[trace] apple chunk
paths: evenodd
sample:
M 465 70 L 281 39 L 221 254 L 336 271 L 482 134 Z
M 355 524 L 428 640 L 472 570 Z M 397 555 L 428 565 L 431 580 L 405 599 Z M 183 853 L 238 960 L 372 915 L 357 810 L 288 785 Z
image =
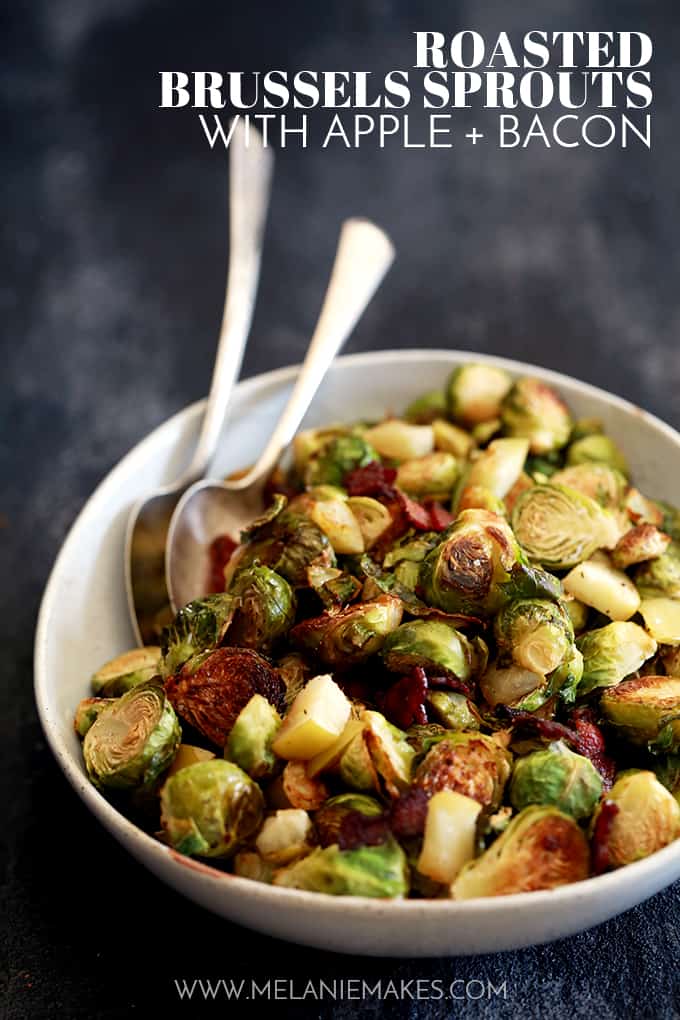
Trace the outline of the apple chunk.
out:
M 294 700 L 272 744 L 273 752 L 283 759 L 309 760 L 331 746 L 342 732 L 350 717 L 351 703 L 330 675 L 320 675 L 311 679 Z
M 443 884 L 451 883 L 457 876 L 464 864 L 475 856 L 477 825 L 481 804 L 452 790 L 446 789 L 435 793 L 429 801 L 422 850 L 417 863 L 417 871 Z

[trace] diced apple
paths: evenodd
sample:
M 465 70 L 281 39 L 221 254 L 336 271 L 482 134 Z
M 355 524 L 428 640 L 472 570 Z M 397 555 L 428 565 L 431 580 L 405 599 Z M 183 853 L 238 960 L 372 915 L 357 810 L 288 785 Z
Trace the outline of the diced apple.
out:
M 375 449 L 381 456 L 401 461 L 425 456 L 434 450 L 434 432 L 431 425 L 413 425 L 397 419 L 389 419 L 367 430 L 364 437 Z
M 475 856 L 478 817 L 482 807 L 477 801 L 446 788 L 434 794 L 428 804 L 423 843 L 416 870 L 437 882 L 448 885 L 455 879 L 464 865 Z
M 337 739 L 324 751 L 310 759 L 307 763 L 307 774 L 312 778 L 321 773 L 332 769 L 338 764 L 345 750 L 356 736 L 363 728 L 363 722 L 357 719 L 350 719 Z
M 174 759 L 165 777 L 168 778 L 184 768 L 197 763 L 215 758 L 216 756 L 213 752 L 199 747 L 184 744 L 180 744 Z
M 673 599 L 666 597 L 655 597 L 642 600 L 639 610 L 644 620 L 646 628 L 651 635 L 660 643 L 672 645 L 680 645 L 680 600 Z
M 313 677 L 294 700 L 272 744 L 273 750 L 280 758 L 308 760 L 328 749 L 343 731 L 350 717 L 351 703 L 329 674 Z
M 640 609 L 640 596 L 634 584 L 624 572 L 614 568 L 608 563 L 599 558 L 586 561 L 573 568 L 563 580 L 563 586 L 566 591 L 582 602 L 616 621 L 624 621 L 629 619 Z
M 317 525 L 327 536 L 335 552 L 339 554 L 356 555 L 363 553 L 365 549 L 364 539 L 358 522 L 352 511 L 344 499 L 324 499 L 314 502 L 310 516 Z

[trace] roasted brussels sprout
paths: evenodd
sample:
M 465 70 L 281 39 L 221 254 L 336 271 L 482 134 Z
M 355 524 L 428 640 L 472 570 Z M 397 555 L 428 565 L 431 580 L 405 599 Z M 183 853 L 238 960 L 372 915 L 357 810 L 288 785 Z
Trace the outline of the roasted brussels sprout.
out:
M 329 798 L 329 791 L 322 779 L 318 776 L 310 777 L 307 772 L 307 762 L 303 760 L 288 760 L 282 771 L 267 788 L 266 794 L 269 805 L 274 808 L 286 809 L 293 808 L 308 811 L 316 811 Z
M 296 652 L 290 652 L 277 661 L 277 668 L 284 685 L 283 706 L 285 710 L 289 708 L 310 677 L 310 669 L 302 655 Z
M 588 621 L 589 608 L 583 602 L 572 596 L 566 596 L 562 603 L 571 620 L 572 626 L 575 634 L 578 634 L 585 629 Z
M 169 844 L 180 853 L 208 857 L 225 857 L 231 855 L 257 831 L 262 821 L 264 810 L 263 798 L 259 786 L 236 765 L 221 759 L 216 758 L 186 767 L 167 780 L 161 792 L 161 824 Z
M 329 485 L 342 486 L 346 473 L 379 459 L 377 452 L 366 439 L 356 435 L 349 435 L 329 439 L 307 462 L 305 472 L 305 481 L 307 485 Z
M 357 519 L 350 508 L 347 498 L 343 493 L 328 486 L 309 490 L 300 506 L 304 506 L 311 519 L 327 537 L 335 553 L 343 555 L 359 555 L 364 552 L 365 546 L 363 535 Z
M 677 751 L 680 747 L 680 678 L 669 676 L 643 676 L 627 680 L 604 692 L 600 700 L 600 707 L 605 717 L 626 739 L 635 744 L 655 743 L 662 751 Z
M 556 741 L 544 750 L 536 751 L 518 759 L 515 764 L 510 785 L 510 800 L 514 808 L 519 811 L 532 804 L 552 805 L 579 821 L 590 817 L 602 793 L 602 778 L 589 759 L 572 751 L 562 741 Z
M 365 794 L 352 792 L 340 794 L 328 799 L 322 807 L 315 813 L 314 822 L 320 845 L 323 847 L 338 843 L 343 823 L 348 816 L 357 812 L 366 817 L 377 817 L 383 814 L 384 809 L 378 800 Z
M 313 824 L 307 812 L 301 809 L 290 808 L 279 810 L 266 818 L 255 841 L 256 850 L 263 861 L 275 868 L 299 859 L 313 850 Z
M 635 671 L 657 651 L 657 643 L 644 629 L 632 622 L 614 622 L 603 627 L 587 632 L 577 639 L 577 646 L 583 655 L 583 676 L 578 688 L 579 695 L 584 695 L 597 688 L 615 686 Z
M 350 497 L 347 501 L 347 506 L 355 518 L 363 539 L 363 545 L 366 550 L 371 549 L 393 523 L 393 519 L 389 510 L 377 500 L 370 497 Z
M 640 596 L 634 584 L 625 573 L 614 568 L 604 554 L 597 553 L 592 559 L 585 561 L 572 569 L 563 580 L 564 589 L 569 594 L 613 620 L 618 621 L 626 621 L 639 610 L 641 601 Z
M 309 583 L 321 600 L 326 608 L 343 608 L 349 603 L 355 600 L 362 591 L 362 583 L 352 575 L 336 568 L 319 566 L 313 566 L 307 569 L 307 574 Z
M 459 475 L 459 465 L 455 457 L 451 453 L 437 451 L 420 458 L 404 461 L 397 470 L 396 484 L 407 493 L 413 496 L 449 497 Z
M 195 655 L 217 647 L 222 641 L 231 623 L 237 604 L 233 596 L 227 593 L 219 593 L 195 600 L 179 611 L 172 624 L 164 629 L 161 635 L 161 648 L 162 656 L 160 664 L 161 675 L 167 678 L 178 672 L 187 661 Z
M 417 870 L 436 882 L 449 885 L 457 876 L 465 864 L 474 858 L 477 844 L 477 828 L 481 805 L 473 799 L 448 789 L 443 789 L 433 795 L 428 802 L 423 842 L 421 852 L 417 862 Z
M 583 832 L 575 820 L 552 806 L 529 806 L 519 813 L 484 854 L 464 867 L 450 889 L 454 899 L 468 899 L 550 889 L 587 878 L 590 871 L 590 850 Z
M 616 868 L 648 856 L 673 841 L 680 833 L 680 806 L 670 792 L 662 785 L 652 771 L 636 771 L 624 775 L 618 779 L 605 799 L 617 807 L 608 829 L 604 846 L 599 849 L 604 850 L 610 867 Z M 595 826 L 600 811 L 594 817 Z
M 614 546 L 618 540 L 618 529 L 615 520 L 594 501 L 584 494 L 560 485 L 537 484 L 527 490 L 516 503 L 512 517 L 512 524 L 517 540 L 530 559 L 552 569 L 565 569 L 579 564 L 599 548 Z
M 435 420 L 440 419 L 447 414 L 447 401 L 445 392 L 441 390 L 432 390 L 417 398 L 408 405 L 405 412 L 405 417 L 410 423 L 422 425 L 432 424 Z
M 680 542 L 673 541 L 667 547 L 666 551 L 657 557 L 642 564 L 636 568 L 634 575 L 635 583 L 642 597 L 667 597 L 680 599 Z
M 394 798 L 409 787 L 415 751 L 408 741 L 406 733 L 393 725 L 379 712 L 367 710 L 362 713 L 362 720 L 365 726 L 365 738 L 368 749 L 376 770 L 384 782 L 388 794 Z
M 254 694 L 238 715 L 229 734 L 224 752 L 225 759 L 235 763 L 252 778 L 259 779 L 273 774 L 277 759 L 270 748 L 281 724 L 281 718 L 275 707 L 260 694 Z
M 569 615 L 562 604 L 543 599 L 516 599 L 500 609 L 494 621 L 494 634 L 500 655 L 520 667 L 542 675 L 550 673 L 566 659 L 573 647 L 574 635 Z
M 100 668 L 92 677 L 91 683 L 93 694 L 98 697 L 109 698 L 120 696 L 138 684 L 151 679 L 159 673 L 161 649 L 155 645 L 141 648 L 137 648 L 118 656 Z
M 680 755 L 676 754 L 668 754 L 657 758 L 653 766 L 653 770 L 660 783 L 674 796 L 677 802 L 680 792 Z
M 621 538 L 611 554 L 612 563 L 616 568 L 624 570 L 643 562 L 655 559 L 663 554 L 667 549 L 671 541 L 670 537 L 649 524 L 643 524 L 634 527 L 627 531 Z
M 448 733 L 434 744 L 416 769 L 413 785 L 430 795 L 444 789 L 453 790 L 477 801 L 490 813 L 498 809 L 511 771 L 511 755 L 491 737 L 477 732 L 462 732 Z
M 516 381 L 503 400 L 501 415 L 504 432 L 510 436 L 529 439 L 529 449 L 532 454 L 544 454 L 563 448 L 569 441 L 572 423 L 568 409 L 554 390 L 537 379 L 526 377 Z
M 499 416 L 502 402 L 511 386 L 511 379 L 504 370 L 485 363 L 470 363 L 454 369 L 448 381 L 447 390 L 449 413 L 458 424 L 469 427 L 495 419 Z
M 187 663 L 181 672 L 166 681 L 166 693 L 179 715 L 198 730 L 213 743 L 222 748 L 240 712 L 255 694 L 260 694 L 278 708 L 282 707 L 285 686 L 278 672 L 267 660 L 252 649 L 224 647 Z
M 403 850 L 394 838 L 390 837 L 383 844 L 342 851 L 337 844 L 317 849 L 303 859 L 276 872 L 273 879 L 275 885 L 335 895 L 348 895 L 385 898 L 404 897 L 409 891 L 409 881 L 407 860 Z
M 571 443 L 567 451 L 567 465 L 574 465 L 593 462 L 606 464 L 628 478 L 630 472 L 627 461 L 613 440 L 604 434 L 593 434 L 581 438 Z
M 500 704 L 515 707 L 521 704 L 526 696 L 535 692 L 543 695 L 547 687 L 547 682 L 544 675 L 514 664 L 501 666 L 496 662 L 489 667 L 480 681 L 480 690 L 487 703 L 492 707 Z
M 288 632 L 295 619 L 295 598 L 292 588 L 284 578 L 266 566 L 256 564 L 239 572 L 231 591 L 238 601 L 229 631 L 230 644 L 251 648 L 266 653 Z
M 74 718 L 74 728 L 77 735 L 82 739 L 86 734 L 100 714 L 114 702 L 115 698 L 89 697 L 84 699 L 78 704 Z
M 403 612 L 400 600 L 388 595 L 383 595 L 374 601 L 352 605 L 341 611 L 327 611 L 320 616 L 303 621 L 295 626 L 290 633 L 291 640 L 299 647 L 314 653 L 323 664 L 342 668 L 363 661 L 380 650 L 387 635 L 399 626 Z
M 621 509 L 626 487 L 626 479 L 619 471 L 605 464 L 592 462 L 573 465 L 550 475 L 550 483 L 554 485 L 560 485 L 582 493 L 592 499 L 605 509 L 612 511 L 617 511 Z
M 427 700 L 435 715 L 448 730 L 478 730 L 480 726 L 480 717 L 475 707 L 465 695 L 458 692 L 443 690 L 433 690 L 428 693 Z
M 561 590 L 559 582 L 549 574 L 528 567 L 509 524 L 496 514 L 477 509 L 462 511 L 443 541 L 427 555 L 421 565 L 420 584 L 427 603 L 450 613 L 466 613 L 476 616 L 490 616 L 513 597 L 535 597 L 558 598 Z
M 418 666 L 435 675 L 451 675 L 462 681 L 468 681 L 475 671 L 478 663 L 478 653 L 473 643 L 451 625 L 443 621 L 420 619 L 402 624 L 385 639 L 381 654 L 388 669 L 393 672 L 406 673 Z
M 283 504 L 279 501 L 270 511 L 269 519 L 262 518 L 263 523 L 242 534 L 243 543 L 232 556 L 225 572 L 225 581 L 229 588 L 240 571 L 246 569 L 256 562 L 269 567 L 288 581 L 295 588 L 307 586 L 307 569 L 313 564 L 335 566 L 336 560 L 333 548 L 326 534 L 304 510 L 309 510 L 308 502 L 300 503 L 300 509 L 285 507 L 285 498 Z
M 338 765 L 338 773 L 342 784 L 351 790 L 369 793 L 381 793 L 381 781 L 368 745 L 366 726 L 361 722 L 361 728 L 353 736 L 342 752 Z
M 83 744 L 83 754 L 88 775 L 92 783 L 99 788 L 115 789 L 150 788 L 173 760 L 181 739 L 181 732 L 174 710 L 160 683 L 148 681 L 134 687 L 101 712 L 86 733 Z

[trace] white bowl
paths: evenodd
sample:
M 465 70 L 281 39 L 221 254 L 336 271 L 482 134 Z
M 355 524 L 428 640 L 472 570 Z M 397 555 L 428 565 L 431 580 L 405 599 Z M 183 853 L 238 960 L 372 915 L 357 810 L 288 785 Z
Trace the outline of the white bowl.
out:
M 188 460 L 197 436 L 203 405 L 198 402 L 171 418 L 135 447 L 97 488 L 72 527 L 55 564 L 44 595 L 36 635 L 35 686 L 38 711 L 48 741 L 69 782 L 108 830 L 156 875 L 194 901 L 227 918 L 268 934 L 323 949 L 369 955 L 416 957 L 475 953 L 517 948 L 566 936 L 601 922 L 645 900 L 680 876 L 680 841 L 621 870 L 549 891 L 459 902 L 415 900 L 396 901 L 338 897 L 278 888 L 228 875 L 174 852 L 129 822 L 87 780 L 72 722 L 77 701 L 88 694 L 89 676 L 101 663 L 134 644 L 125 601 L 123 577 L 123 535 L 130 504 L 153 488 L 174 479 Z M 472 359 L 470 353 L 424 350 L 369 353 L 342 358 L 334 365 L 305 421 L 306 426 L 378 415 L 387 410 L 399 411 L 420 392 L 440 386 L 453 366 Z M 598 416 L 629 458 L 637 484 L 647 494 L 680 504 L 680 435 L 664 423 L 619 398 L 565 376 L 512 361 L 477 355 L 473 358 L 503 367 L 515 374 L 532 374 L 557 387 L 577 416 Z M 290 367 L 253 378 L 239 384 L 233 399 L 233 409 L 214 468 L 217 476 L 253 462 L 269 435 L 298 370 Z

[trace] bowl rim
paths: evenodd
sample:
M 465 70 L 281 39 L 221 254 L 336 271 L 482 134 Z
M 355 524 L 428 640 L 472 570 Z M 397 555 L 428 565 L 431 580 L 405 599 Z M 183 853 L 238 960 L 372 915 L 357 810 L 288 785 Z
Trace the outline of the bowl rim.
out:
M 368 910 L 397 918 L 450 916 L 452 920 L 480 915 L 517 916 L 519 911 L 571 905 L 599 894 L 615 898 L 617 893 L 660 874 L 667 863 L 680 860 L 680 839 L 642 859 L 617 870 L 552 889 L 462 900 L 444 899 L 378 899 L 356 896 L 339 897 L 328 894 L 280 887 L 237 876 L 176 852 L 144 831 L 122 814 L 87 780 L 52 720 L 49 705 L 49 674 L 47 658 L 47 641 L 61 566 L 75 544 L 82 520 L 99 516 L 100 507 L 106 505 L 107 494 L 159 440 L 164 431 L 171 432 L 178 423 L 199 416 L 206 403 L 205 398 L 184 406 L 149 432 L 124 455 L 95 487 L 72 523 L 54 561 L 41 600 L 34 642 L 34 692 L 39 719 L 48 745 L 72 788 L 109 832 L 139 858 L 153 857 L 159 869 L 176 868 L 178 878 L 191 871 L 224 884 L 241 896 L 273 906 L 296 903 L 305 910 L 323 905 L 322 910 L 352 918 L 362 915 Z M 446 363 L 481 362 L 503 368 L 515 375 L 535 374 L 558 387 L 571 387 L 642 420 L 662 433 L 680 449 L 680 433 L 665 422 L 622 397 L 571 376 L 522 361 L 479 352 L 441 348 L 377 349 L 338 357 L 335 362 L 349 367 L 395 360 L 404 362 L 439 361 Z M 300 368 L 300 363 L 256 374 L 237 383 L 238 394 L 247 398 L 263 388 L 275 388 L 294 379 Z M 639 903 L 655 893 L 646 892 Z

